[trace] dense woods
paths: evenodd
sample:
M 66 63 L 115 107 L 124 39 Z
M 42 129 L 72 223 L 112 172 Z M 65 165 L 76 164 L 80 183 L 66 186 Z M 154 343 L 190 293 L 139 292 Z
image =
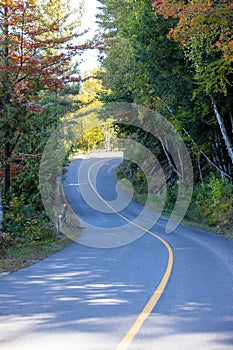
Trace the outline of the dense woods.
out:
M 102 55 L 102 73 L 103 87 L 111 92 L 101 96 L 105 102 L 120 101 L 130 102 L 145 106 L 162 114 L 175 126 L 187 144 L 193 163 L 195 182 L 193 201 L 187 214 L 189 219 L 227 228 L 232 227 L 232 220 L 233 134 L 233 119 L 232 114 L 233 100 L 232 3 L 228 1 L 154 1 L 148 0 L 130 1 L 100 0 L 102 11 L 98 18 L 102 32 L 102 39 L 105 45 Z M 176 194 L 175 171 L 169 158 L 169 152 L 165 152 L 160 142 L 155 140 L 142 130 L 136 130 L 137 140 L 145 144 L 156 154 L 160 153 L 160 159 L 165 169 L 169 192 L 167 207 L 171 208 Z M 119 177 L 130 177 L 140 194 L 146 193 L 146 184 L 143 180 L 139 183 L 140 168 L 126 161 L 119 172 Z M 130 132 L 135 136 L 135 129 Z
M 40 240 L 41 236 L 51 234 L 50 225 L 44 213 L 39 190 L 39 166 L 44 147 L 50 135 L 67 112 L 77 107 L 77 97 L 80 78 L 75 58 L 86 46 L 76 45 L 77 37 L 81 35 L 79 31 L 79 12 L 72 13 L 71 1 L 53 0 L 18 0 L 14 1 L 2 0 L 0 4 L 0 144 L 1 180 L 1 194 L 3 198 L 4 220 L 3 230 L 13 236 L 18 245 L 22 241 L 29 241 Z

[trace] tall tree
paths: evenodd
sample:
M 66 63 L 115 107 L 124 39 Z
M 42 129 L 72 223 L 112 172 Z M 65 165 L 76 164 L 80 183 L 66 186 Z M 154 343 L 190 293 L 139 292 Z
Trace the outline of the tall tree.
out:
M 227 151 L 232 163 L 233 163 L 233 118 L 232 114 L 233 102 L 233 90 L 232 86 L 233 66 L 233 17 L 232 12 L 233 6 L 232 2 L 228 0 L 222 1 L 205 1 L 201 0 L 183 1 L 156 0 L 154 4 L 156 11 L 167 19 L 171 17 L 176 19 L 175 25 L 170 28 L 169 37 L 180 43 L 188 60 L 192 63 L 195 71 L 195 77 L 198 88 L 197 92 L 203 92 L 211 98 L 214 113 L 220 129 Z
M 101 0 L 103 7 L 103 13 L 100 17 L 100 24 L 104 29 L 103 37 L 106 44 L 105 58 L 103 60 L 103 66 L 105 69 L 103 76 L 104 83 L 117 95 L 116 98 L 123 98 L 122 94 L 124 94 L 126 100 L 131 101 L 159 109 L 165 102 L 175 110 L 181 104 L 186 105 L 190 103 L 190 90 L 192 87 L 192 82 L 188 77 L 190 73 L 186 64 L 181 50 L 179 50 L 177 44 L 171 42 L 166 38 L 169 23 L 164 20 L 162 16 L 157 16 L 150 0 L 142 1 L 123 1 L 117 2 L 113 0 Z
M 209 29 L 203 33 L 201 28 L 193 27 L 193 45 L 190 49 L 190 56 L 188 56 L 188 44 L 187 49 L 176 40 L 170 40 L 179 19 L 170 16 L 164 17 L 157 7 L 153 7 L 153 2 L 149 0 L 143 1 L 127 1 L 101 0 L 102 5 L 102 13 L 99 17 L 100 24 L 103 29 L 103 38 L 105 42 L 105 48 L 102 60 L 104 87 L 110 89 L 111 93 L 104 97 L 107 100 L 135 102 L 156 110 L 161 113 L 173 123 L 183 135 L 187 141 L 194 160 L 194 166 L 197 171 L 197 178 L 203 178 L 202 171 L 207 175 L 209 167 L 228 177 L 232 175 L 232 164 L 215 115 L 222 117 L 228 137 L 231 140 L 231 114 L 232 104 L 231 79 L 229 57 L 224 54 L 231 51 L 225 48 L 222 52 L 222 66 L 216 57 L 219 44 L 217 40 L 213 50 L 213 44 L 208 36 Z M 164 10 L 169 11 L 169 4 L 178 3 L 173 1 L 164 1 Z M 196 61 L 198 67 L 191 58 L 200 54 L 201 59 Z M 188 30 L 184 29 L 183 34 L 188 36 Z M 212 95 L 208 94 L 212 88 L 215 89 Z M 223 69 L 228 65 L 227 72 Z M 185 18 L 190 18 L 186 12 Z M 198 35 L 202 36 L 203 40 L 199 39 Z M 226 85 L 221 85 L 221 80 Z M 212 108 L 215 102 L 215 109 Z M 220 69 L 215 70 L 216 66 Z
M 174 115 L 178 116 L 180 109 L 182 108 L 190 113 L 192 105 L 191 97 L 192 93 L 192 72 L 186 63 L 182 52 L 176 43 L 170 42 L 167 37 L 169 21 L 165 21 L 163 17 L 156 15 L 151 0 L 127 1 L 101 0 L 103 7 L 103 14 L 99 16 L 100 20 L 100 24 L 105 30 L 103 35 L 106 45 L 105 55 L 103 59 L 103 80 L 104 88 L 110 89 L 111 93 L 105 96 L 105 100 L 133 102 L 156 110 L 164 115 L 172 121 L 175 119 Z M 173 174 L 174 172 L 168 150 L 164 152 L 160 143 L 152 139 L 148 134 L 138 130 L 138 139 L 145 144 L 150 143 L 149 147 L 154 151 L 164 155 L 160 157 L 162 162 L 167 164 Z M 135 135 L 135 129 L 131 131 Z M 121 129 L 125 132 L 124 128 Z
M 38 103 L 38 95 L 41 90 L 59 91 L 64 89 L 69 82 L 79 80 L 79 78 L 70 76 L 70 65 L 72 57 L 77 53 L 77 47 L 73 47 L 70 43 L 72 39 L 72 33 L 65 35 L 51 36 L 51 32 L 56 33 L 61 33 L 62 29 L 60 25 L 57 21 L 48 21 L 45 23 L 41 20 L 43 13 L 37 5 L 37 2 L 33 0 L 20 0 L 16 1 L 0 0 L 0 29 L 1 33 L 0 42 L 0 115 L 1 145 L 3 148 L 3 165 L 5 170 L 4 179 L 4 195 L 7 196 L 10 189 L 10 158 L 17 144 L 25 133 L 30 133 L 31 118 L 35 113 L 41 111 L 41 107 Z M 59 50 L 52 50 L 59 46 Z

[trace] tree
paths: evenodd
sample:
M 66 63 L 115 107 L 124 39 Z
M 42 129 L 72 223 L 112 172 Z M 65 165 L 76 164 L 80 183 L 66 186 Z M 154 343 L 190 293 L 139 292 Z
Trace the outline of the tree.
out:
M 106 44 L 105 56 L 102 63 L 104 69 L 102 76 L 104 88 L 112 92 L 101 97 L 106 101 L 131 102 L 154 109 L 167 117 L 170 121 L 175 121 L 174 113 L 178 118 L 181 109 L 185 110 L 190 113 L 192 104 L 191 98 L 192 94 L 192 72 L 188 65 L 185 61 L 183 53 L 177 44 L 168 40 L 167 35 L 169 30 L 168 26 L 172 21 L 165 21 L 163 17 L 156 15 L 155 11 L 150 0 L 136 1 L 126 1 L 117 2 L 113 0 L 102 0 L 103 5 L 103 14 L 99 16 L 100 24 L 105 30 L 103 36 Z M 149 147 L 155 151 L 153 152 L 163 153 L 163 162 L 170 164 L 169 152 L 164 153 L 160 144 L 151 138 L 141 130 L 137 130 L 138 138 L 143 144 L 150 143 Z M 121 125 L 121 132 L 126 132 Z M 135 129 L 130 130 L 135 135 Z M 173 111 L 172 115 L 169 110 Z
M 97 78 L 98 70 L 94 70 L 89 72 L 90 76 L 87 80 L 83 81 L 78 98 L 80 105 L 78 113 L 74 110 L 67 114 L 67 121 L 72 120 L 76 121 L 72 129 L 75 133 L 77 138 L 72 147 L 72 152 L 84 152 L 96 149 L 101 149 L 110 150 L 114 139 L 116 137 L 113 126 L 114 118 L 106 118 L 101 112 L 102 104 L 97 97 L 103 92 L 102 82 Z
M 4 173 L 4 193 L 5 197 L 9 194 L 10 186 L 10 167 L 11 155 L 19 141 L 26 135 L 29 137 L 33 122 L 36 119 L 35 112 L 41 112 L 42 108 L 38 102 L 39 92 L 42 90 L 55 91 L 53 92 L 62 91 L 71 81 L 79 81 L 79 77 L 74 77 L 70 76 L 71 58 L 83 47 L 75 47 L 71 45 L 72 33 L 68 35 L 54 35 L 51 37 L 50 33 L 61 33 L 60 23 L 55 21 L 43 23 L 42 19 L 43 13 L 34 0 L 29 0 L 25 1 L 21 0 L 16 1 L 0 0 L 0 29 L 1 33 L 0 42 L 0 116 L 1 143 L 4 150 L 4 157 L 3 161 Z M 51 50 L 58 46 L 59 50 Z
M 232 81 L 233 71 L 233 49 L 232 24 L 233 18 L 232 13 L 233 5 L 231 1 L 204 1 L 200 0 L 190 1 L 179 1 L 159 0 L 154 2 L 157 13 L 163 15 L 166 19 L 171 17 L 176 19 L 175 25 L 171 28 L 168 36 L 178 42 L 182 47 L 187 58 L 193 65 L 195 72 L 195 79 L 198 85 L 196 93 L 203 92 L 211 99 L 213 108 L 227 151 L 232 163 L 233 163 L 233 118 L 232 114 L 233 102 L 233 94 Z
M 191 104 L 191 96 L 193 87 L 192 78 L 192 71 L 184 58 L 182 51 L 177 44 L 168 40 L 167 36 L 172 20 L 165 21 L 163 17 L 156 15 L 155 11 L 150 0 L 142 1 L 124 1 L 117 3 L 113 0 L 102 0 L 103 6 L 103 14 L 99 15 L 100 23 L 104 30 L 103 37 L 105 41 L 105 54 L 102 61 L 103 69 L 103 80 L 104 86 L 112 90 L 112 94 L 113 99 L 123 101 L 133 102 L 144 105 L 165 113 L 167 109 L 165 105 L 169 105 L 176 114 L 178 108 L 183 107 L 189 108 Z
M 221 172 L 223 178 L 227 176 L 231 178 L 232 172 L 232 164 L 214 113 L 221 112 L 227 132 L 231 138 L 231 119 L 230 112 L 232 108 L 231 75 L 228 75 L 227 95 L 225 96 L 223 91 L 215 91 L 211 99 L 207 92 L 211 86 L 217 89 L 222 85 L 218 82 L 226 78 L 224 67 L 225 63 L 228 64 L 228 59 L 221 55 L 224 62 L 222 70 L 215 71 L 211 65 L 215 60 L 216 53 L 212 48 L 211 38 L 194 26 L 193 45 L 190 49 L 190 58 L 192 53 L 195 57 L 199 53 L 211 52 L 211 55 L 203 54 L 204 64 L 200 62 L 198 70 L 192 59 L 188 59 L 188 50 L 176 40 L 171 40 L 171 29 L 175 30 L 178 19 L 169 16 L 165 18 L 152 3 L 150 0 L 142 1 L 135 1 L 131 0 L 118 2 L 114 0 L 101 0 L 102 5 L 102 13 L 99 17 L 100 25 L 103 29 L 102 36 L 105 46 L 102 62 L 103 70 L 102 76 L 104 88 L 112 91 L 101 95 L 103 101 L 120 101 L 133 102 L 154 109 L 170 120 L 184 137 L 192 155 L 195 173 L 198 182 L 208 175 L 209 170 Z M 164 11 L 169 12 L 169 6 L 176 6 L 179 1 L 164 1 Z M 198 33 L 203 36 L 203 40 L 199 39 Z M 214 112 L 213 101 L 217 107 Z M 148 138 L 141 134 L 140 138 Z
M 191 212 L 196 221 L 211 216 L 212 224 L 232 225 L 230 213 L 231 204 L 228 196 L 219 194 L 223 188 L 231 194 L 232 186 L 226 179 L 233 179 L 232 153 L 233 137 L 233 121 L 232 112 L 233 108 L 232 69 L 232 1 L 227 0 L 219 1 L 192 0 L 188 1 L 172 0 L 145 1 L 137 0 L 100 0 L 103 12 L 98 16 L 102 32 L 102 39 L 104 43 L 102 59 L 102 72 L 103 86 L 106 90 L 100 98 L 107 103 L 112 101 L 136 103 L 157 111 L 168 119 L 181 134 L 189 149 L 193 164 L 195 179 L 195 189 Z M 176 197 L 177 171 L 168 146 L 144 130 L 148 121 L 145 117 L 141 128 L 118 124 L 116 128 L 119 136 L 130 137 L 144 145 L 155 154 L 164 171 L 168 188 L 168 202 L 170 209 Z M 122 176 L 133 180 L 136 190 L 144 192 L 147 185 L 140 169 L 133 162 L 123 162 L 120 171 Z M 150 173 L 154 177 L 155 166 L 145 159 Z M 226 215 L 221 214 L 225 211 Z

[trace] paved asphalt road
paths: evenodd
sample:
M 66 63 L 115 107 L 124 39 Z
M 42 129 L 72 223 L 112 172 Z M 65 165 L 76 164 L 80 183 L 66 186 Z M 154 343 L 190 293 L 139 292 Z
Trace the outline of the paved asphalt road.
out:
M 130 224 L 142 211 L 142 207 L 120 194 L 122 203 L 129 201 L 127 208 L 118 210 L 110 210 L 118 205 L 114 181 L 114 170 L 119 162 L 119 158 L 103 160 L 99 158 L 87 158 L 82 161 L 74 160 L 69 168 L 64 181 L 64 190 L 73 209 L 80 217 L 84 229 L 78 241 L 61 252 L 30 267 L 7 276 L 0 279 L 0 350 L 38 350 L 85 350 L 89 349 L 108 350 L 115 349 L 122 350 L 127 348 L 122 340 L 128 338 L 128 349 L 159 350 L 233 350 L 233 243 L 222 238 L 181 225 L 171 234 L 165 234 L 166 219 L 162 218 L 146 233 L 136 221 L 136 226 Z M 118 239 L 116 232 L 125 229 L 125 234 Z M 148 304 L 156 307 L 142 312 L 143 308 Z M 163 294 L 159 287 L 165 277 Z M 138 327 L 137 321 L 141 315 L 143 320 Z M 133 241 L 126 245 L 127 238 Z M 95 186 L 101 198 L 94 191 Z M 99 238 L 100 232 L 104 238 Z M 163 239 L 168 242 L 167 247 Z

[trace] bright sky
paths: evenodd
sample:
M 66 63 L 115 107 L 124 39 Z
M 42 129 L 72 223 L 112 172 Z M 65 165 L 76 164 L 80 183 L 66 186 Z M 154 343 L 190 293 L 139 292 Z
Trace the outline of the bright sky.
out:
M 89 29 L 89 34 L 86 35 L 85 38 L 92 38 L 97 30 L 98 33 L 98 26 L 95 22 L 96 20 L 95 16 L 98 11 L 97 7 L 99 7 L 100 3 L 96 0 L 85 0 L 85 10 L 84 15 L 82 18 L 82 28 L 85 29 Z M 88 50 L 80 57 L 83 61 L 80 65 L 79 67 L 82 73 L 86 71 L 92 70 L 98 67 L 99 64 L 97 59 L 98 57 L 98 50 Z

